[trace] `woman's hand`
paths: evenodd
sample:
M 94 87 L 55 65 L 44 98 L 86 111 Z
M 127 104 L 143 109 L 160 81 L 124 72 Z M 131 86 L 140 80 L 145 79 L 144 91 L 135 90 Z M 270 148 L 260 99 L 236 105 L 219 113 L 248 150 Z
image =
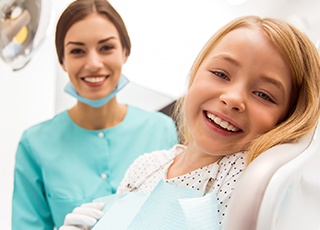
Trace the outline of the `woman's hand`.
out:
M 67 214 L 64 221 L 64 225 L 59 228 L 59 230 L 88 230 L 103 216 L 103 212 L 101 211 L 105 204 L 101 203 L 91 202 L 93 203 L 86 203 L 80 206 L 81 207 L 76 207 L 71 213 Z

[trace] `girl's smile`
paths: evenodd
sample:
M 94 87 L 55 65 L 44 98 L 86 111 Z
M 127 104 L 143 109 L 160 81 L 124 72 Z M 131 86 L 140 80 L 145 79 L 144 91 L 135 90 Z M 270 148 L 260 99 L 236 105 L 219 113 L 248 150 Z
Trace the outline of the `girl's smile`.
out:
M 214 127 L 216 127 L 219 129 L 216 131 L 223 131 L 220 133 L 225 134 L 223 133 L 230 134 L 240 132 L 241 132 L 241 129 L 232 124 L 232 122 L 227 121 L 222 118 L 207 111 L 205 111 L 204 114 L 206 118 L 210 121 L 210 123 L 214 125 Z
M 259 29 L 253 28 L 242 28 L 231 31 L 227 34 L 214 46 L 201 63 L 196 73 L 185 99 L 185 108 L 186 120 L 192 136 L 189 145 L 195 147 L 191 149 L 201 155 L 222 156 L 241 151 L 254 139 L 261 134 L 270 130 L 280 122 L 286 115 L 288 110 L 292 84 L 290 70 L 286 61 L 280 53 Z

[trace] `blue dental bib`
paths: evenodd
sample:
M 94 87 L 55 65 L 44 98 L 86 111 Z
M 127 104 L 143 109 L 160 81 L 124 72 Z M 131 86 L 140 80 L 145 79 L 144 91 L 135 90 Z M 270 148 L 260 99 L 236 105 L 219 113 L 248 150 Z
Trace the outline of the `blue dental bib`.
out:
M 137 192 L 131 192 L 126 194 L 119 198 L 115 195 L 108 196 L 97 200 L 106 204 L 104 211 L 104 215 L 93 228 L 93 230 L 123 230 L 127 229 L 134 230 L 180 230 L 189 229 L 196 230 L 219 229 L 218 223 L 217 202 L 215 193 L 210 193 L 204 196 L 199 191 L 192 189 L 173 185 L 161 180 L 150 194 L 146 194 Z

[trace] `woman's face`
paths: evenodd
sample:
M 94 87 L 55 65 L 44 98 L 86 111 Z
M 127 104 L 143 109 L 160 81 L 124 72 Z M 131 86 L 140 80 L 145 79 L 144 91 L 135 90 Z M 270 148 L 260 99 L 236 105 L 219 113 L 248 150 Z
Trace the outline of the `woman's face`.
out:
M 288 110 L 292 84 L 290 70 L 285 59 L 259 29 L 240 28 L 230 32 L 212 49 L 200 65 L 193 82 L 186 96 L 185 107 L 186 119 L 192 136 L 190 146 L 196 148 L 202 153 L 218 156 L 228 155 L 245 149 L 255 137 L 270 130 L 284 118 Z
M 64 42 L 64 57 L 62 67 L 68 74 L 71 82 L 80 95 L 88 99 L 100 99 L 107 95 L 115 89 L 118 83 L 122 69 L 122 65 L 126 62 L 127 58 L 126 52 L 122 47 L 118 32 L 115 26 L 107 18 L 97 14 L 90 14 L 90 15 L 72 25 L 66 34 Z

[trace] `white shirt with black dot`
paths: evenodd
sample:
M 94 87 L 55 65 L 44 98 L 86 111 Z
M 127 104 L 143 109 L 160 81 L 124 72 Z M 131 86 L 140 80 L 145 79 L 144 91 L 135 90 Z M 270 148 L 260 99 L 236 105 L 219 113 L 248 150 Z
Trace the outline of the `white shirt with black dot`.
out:
M 163 150 L 145 154 L 137 158 L 129 168 L 126 173 L 117 191 L 118 195 L 124 193 L 131 191 L 136 191 L 146 193 L 150 193 L 155 187 L 161 179 L 173 184 L 199 190 L 204 194 L 206 189 L 208 182 L 212 178 L 214 183 L 210 184 L 209 192 L 213 192 L 217 195 L 219 223 L 221 225 L 225 216 L 226 209 L 227 207 L 236 183 L 241 173 L 246 168 L 246 156 L 244 152 L 240 152 L 224 157 L 219 161 L 195 170 L 184 175 L 169 179 L 166 179 L 166 172 L 176 156 L 185 151 L 186 147 L 182 145 L 177 145 L 169 150 Z

